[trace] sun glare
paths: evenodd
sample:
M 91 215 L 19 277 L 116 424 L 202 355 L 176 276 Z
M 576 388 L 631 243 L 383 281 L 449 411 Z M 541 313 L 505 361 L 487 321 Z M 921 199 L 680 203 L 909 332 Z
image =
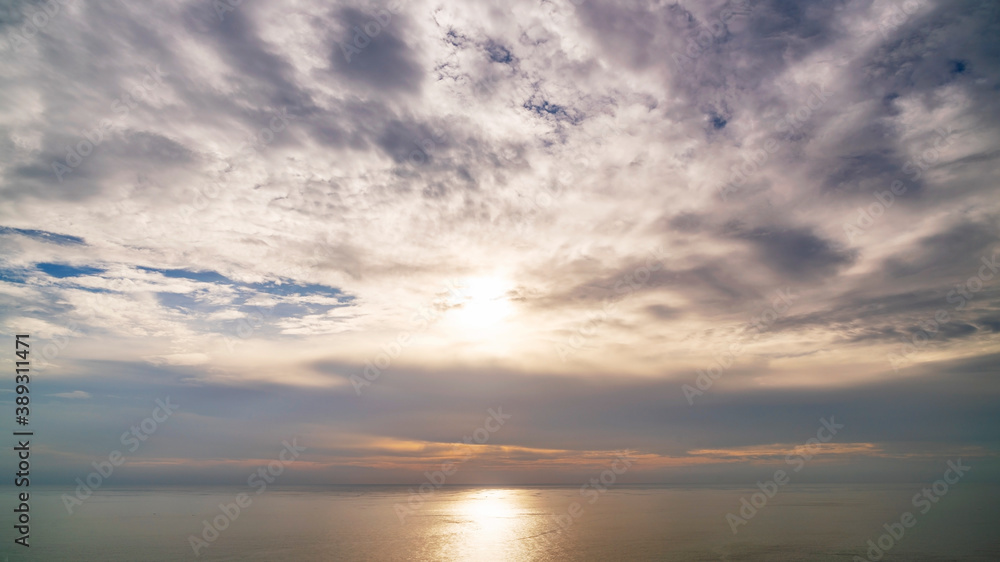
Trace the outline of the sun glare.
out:
M 522 491 L 497 489 L 468 491 L 460 497 L 451 517 L 441 518 L 445 521 L 442 535 L 452 537 L 452 541 L 444 549 L 446 554 L 438 559 L 490 561 L 499 560 L 522 561 L 537 559 L 537 554 L 531 551 L 531 542 L 518 540 L 519 537 L 526 537 L 541 531 L 537 527 L 539 519 L 531 515 L 525 504 L 526 493 Z
M 498 327 L 501 322 L 511 314 L 513 308 L 508 296 L 511 287 L 505 280 L 495 277 L 478 277 L 469 279 L 456 283 L 454 302 L 457 305 L 452 314 L 456 323 L 467 329 L 480 330 L 492 330 Z

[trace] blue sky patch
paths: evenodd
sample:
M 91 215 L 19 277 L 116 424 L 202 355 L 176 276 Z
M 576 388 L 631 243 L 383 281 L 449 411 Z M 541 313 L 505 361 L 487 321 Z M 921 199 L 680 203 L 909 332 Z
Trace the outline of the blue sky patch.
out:
M 46 242 L 62 245 L 86 245 L 85 239 L 74 236 L 55 233 L 42 230 L 28 229 L 23 229 L 0 226 L 0 235 L 18 234 Z
M 235 284 L 232 280 L 214 271 L 197 271 L 181 269 L 164 269 L 144 267 L 137 267 L 139 270 L 157 273 L 169 278 L 179 278 L 192 280 L 201 282 L 212 283 Z
M 24 271 L 25 270 L 15 269 L 0 268 L 0 281 L 10 283 L 15 283 L 24 284 L 27 278 Z
M 65 264 L 49 263 L 36 263 L 35 267 L 45 273 L 52 277 L 59 278 L 65 278 L 99 274 L 106 270 L 99 268 L 86 266 L 78 267 Z
M 162 269 L 146 267 L 138 267 L 144 271 L 159 273 L 166 277 L 187 279 L 200 282 L 228 285 L 238 289 L 248 289 L 258 293 L 264 293 L 279 296 L 302 296 L 317 295 L 336 298 L 342 301 L 351 301 L 353 297 L 346 295 L 338 288 L 317 284 L 301 284 L 283 280 L 254 283 L 240 283 L 214 271 L 199 271 L 180 269 Z

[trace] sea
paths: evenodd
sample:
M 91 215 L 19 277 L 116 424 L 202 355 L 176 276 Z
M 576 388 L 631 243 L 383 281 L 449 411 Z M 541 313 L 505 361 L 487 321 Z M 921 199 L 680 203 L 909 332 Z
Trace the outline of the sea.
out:
M 614 485 L 603 489 L 557 486 L 476 487 L 352 486 L 321 488 L 101 488 L 78 504 L 67 499 L 75 494 L 71 488 L 31 488 L 27 548 L 17 544 L 15 488 L 4 488 L 0 526 L 3 530 L 2 560 L 75 561 L 457 561 L 614 561 L 619 560 L 720 561 L 1000 561 L 1000 486 L 965 482 L 935 500 L 913 501 L 922 488 L 920 484 L 864 485 L 786 485 L 769 495 L 755 487 Z

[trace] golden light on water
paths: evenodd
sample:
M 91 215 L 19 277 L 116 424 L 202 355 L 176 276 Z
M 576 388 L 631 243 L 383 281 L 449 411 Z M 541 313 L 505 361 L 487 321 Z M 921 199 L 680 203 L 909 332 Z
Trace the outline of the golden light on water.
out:
M 477 492 L 463 502 L 461 512 L 474 520 L 487 526 L 495 526 L 499 519 L 510 517 L 517 511 L 511 501 L 510 492 L 503 490 L 485 490 Z
M 506 560 L 530 560 L 532 551 L 529 541 L 523 540 L 537 533 L 535 528 L 540 522 L 529 509 L 525 490 L 487 489 L 464 492 L 457 498 L 443 530 L 452 537 L 444 554 L 447 559 L 487 561 Z

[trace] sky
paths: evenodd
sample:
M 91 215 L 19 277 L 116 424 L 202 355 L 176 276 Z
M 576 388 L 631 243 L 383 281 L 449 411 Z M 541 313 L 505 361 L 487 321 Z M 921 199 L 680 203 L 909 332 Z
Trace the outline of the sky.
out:
M 281 484 L 414 484 L 448 461 L 457 465 L 447 484 L 584 483 L 624 455 L 634 461 L 621 483 L 747 483 L 801 458 L 795 482 L 927 481 L 955 458 L 973 466 L 969 479 L 1000 480 L 1000 203 L 997 186 L 1000 131 L 1000 4 L 987 1 L 666 1 L 630 0 L 399 1 L 369 4 L 313 1 L 39 2 L 1 0 L 0 13 L 0 332 L 11 350 L 15 334 L 31 334 L 32 470 L 40 483 L 72 484 L 117 450 L 127 459 L 108 480 L 120 484 L 239 484 L 293 440 L 307 449 L 281 477 Z M 5 428 L 13 425 L 14 383 L 8 376 L 0 389 Z

